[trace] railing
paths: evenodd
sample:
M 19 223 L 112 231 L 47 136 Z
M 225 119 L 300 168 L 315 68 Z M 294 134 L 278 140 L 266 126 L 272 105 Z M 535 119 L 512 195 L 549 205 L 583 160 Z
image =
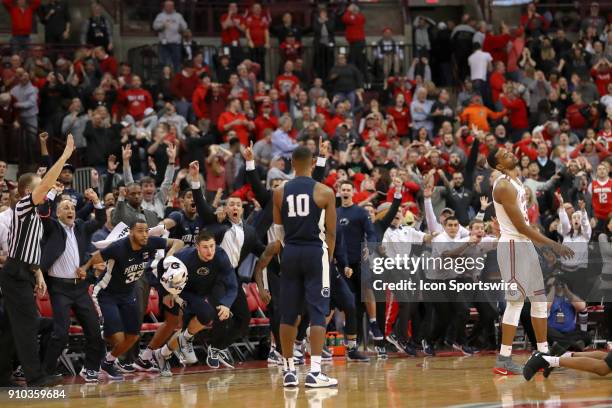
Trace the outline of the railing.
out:
M 83 46 L 80 44 L 66 44 L 62 43 L 58 44 L 50 43 L 31 43 L 23 49 L 14 46 L 8 43 L 0 43 L 0 59 L 7 57 L 17 52 L 22 58 L 24 60 L 31 55 L 31 50 L 35 47 L 42 47 L 44 55 L 51 58 L 53 60 L 60 56 L 71 60 L 76 50 Z
M 157 43 L 134 48 L 128 51 L 128 62 L 131 64 L 133 72 L 138 72 L 146 82 L 156 82 L 159 78 L 161 72 L 161 68 L 159 60 L 159 47 Z M 271 47 L 266 54 L 265 67 L 266 65 L 266 79 L 271 82 L 280 71 L 282 62 L 281 55 L 278 47 Z M 314 50 L 312 45 L 304 45 L 301 58 L 304 62 L 303 66 L 306 73 L 310 78 L 313 78 L 313 68 Z M 214 46 L 206 46 L 201 48 L 204 55 L 204 60 L 211 69 L 215 70 L 217 62 L 217 57 L 222 50 Z M 412 45 L 398 41 L 398 45 L 401 47 L 403 56 L 400 61 L 401 68 L 399 72 L 405 72 L 410 65 L 412 54 Z M 372 70 L 376 67 L 375 54 L 375 43 L 366 44 L 366 53 L 368 65 Z M 340 52 L 348 52 L 347 46 L 337 45 L 334 49 L 335 56 Z M 381 82 L 375 72 L 370 75 L 371 83 Z M 242 51 L 245 58 L 249 55 L 248 48 L 244 47 Z

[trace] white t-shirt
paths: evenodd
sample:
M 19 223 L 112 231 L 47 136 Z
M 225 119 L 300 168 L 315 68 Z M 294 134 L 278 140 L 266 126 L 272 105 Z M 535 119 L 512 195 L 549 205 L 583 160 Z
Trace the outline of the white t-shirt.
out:
M 472 81 L 477 80 L 481 80 L 486 81 L 487 77 L 488 65 L 492 60 L 491 54 L 484 52 L 480 50 L 477 50 L 469 57 L 468 62 L 470 69 L 471 75 L 470 77 Z

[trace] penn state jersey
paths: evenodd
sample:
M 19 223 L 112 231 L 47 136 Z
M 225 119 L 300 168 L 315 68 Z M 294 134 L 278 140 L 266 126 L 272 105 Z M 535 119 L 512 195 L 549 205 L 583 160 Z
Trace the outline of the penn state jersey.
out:
M 284 244 L 307 245 L 314 246 L 327 247 L 325 239 L 325 210 L 318 207 L 314 199 L 314 189 L 317 182 L 313 179 L 309 177 L 296 177 L 284 185 L 283 200 L 281 211 L 282 221 L 284 229 Z
M 149 237 L 146 245 L 138 251 L 133 250 L 128 236 L 112 243 L 106 248 L 100 251 L 103 260 L 107 262 L 107 267 L 105 272 L 100 279 L 96 286 L 98 290 L 102 289 L 112 293 L 130 293 L 133 289 L 135 282 L 143 275 L 148 264 L 154 259 L 156 251 L 167 247 L 167 241 L 165 238 L 153 237 Z
M 195 239 L 200 230 L 201 223 L 199 215 L 196 215 L 193 219 L 189 219 L 184 213 L 183 211 L 175 211 L 168 215 L 168 218 L 173 220 L 176 224 L 170 231 L 170 238 L 173 238 L 182 240 L 186 246 L 191 246 L 195 245 Z
M 523 239 L 527 239 L 527 237 L 520 233 L 507 214 L 502 204 L 499 203 L 493 199 L 496 217 L 500 227 L 501 236 Z M 494 191 L 498 183 L 501 179 L 505 179 L 510 182 L 517 192 L 516 198 L 518 206 L 524 219 L 526 224 L 529 225 L 529 220 L 527 210 L 527 196 L 525 192 L 525 189 L 521 182 L 513 179 L 508 176 L 504 175 L 499 177 L 494 181 L 493 190 Z

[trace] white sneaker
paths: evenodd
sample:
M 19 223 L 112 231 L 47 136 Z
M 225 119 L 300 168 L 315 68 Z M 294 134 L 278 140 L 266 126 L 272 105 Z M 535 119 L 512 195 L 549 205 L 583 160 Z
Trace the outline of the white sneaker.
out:
M 338 382 L 335 378 L 329 377 L 321 372 L 317 374 L 312 373 L 308 373 L 305 379 L 305 386 L 311 388 L 319 388 L 332 387 L 337 386 Z
M 189 341 L 185 338 L 183 333 L 181 332 L 178 337 L 178 342 L 181 354 L 182 354 L 186 364 L 197 364 L 198 360 L 193 347 L 193 342 L 194 336 Z
M 158 349 L 153 351 L 153 357 L 159 369 L 160 375 L 160 376 L 165 377 L 170 377 L 172 376 L 171 367 L 169 362 L 161 353 L 161 349 Z

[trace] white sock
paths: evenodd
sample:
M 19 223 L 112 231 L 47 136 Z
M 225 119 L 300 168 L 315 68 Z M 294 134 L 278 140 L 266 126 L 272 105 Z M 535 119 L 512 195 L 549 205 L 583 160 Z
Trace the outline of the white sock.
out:
M 313 373 L 317 373 L 321 372 L 321 356 L 312 356 L 311 354 L 311 361 L 310 372 Z
M 293 357 L 287 359 L 288 363 L 288 370 L 291 371 L 295 371 L 295 365 Z
M 357 348 L 356 347 L 356 340 L 348 340 L 348 345 L 349 349 Z
M 540 343 L 537 343 L 537 350 L 540 352 L 545 353 L 549 353 L 549 351 L 548 342 L 544 342 Z
M 288 369 L 288 359 L 284 357 L 282 358 L 283 366 L 283 371 L 287 371 Z
M 559 357 L 547 356 L 541 356 L 549 363 L 550 367 L 559 367 Z
M 573 357 L 573 352 L 565 352 L 564 354 L 559 357 L 563 358 L 569 358 Z
M 372 323 L 376 323 L 376 318 L 369 318 L 369 322 Z
M 172 351 L 173 350 L 169 349 L 168 345 L 164 345 L 161 350 L 161 355 L 165 358 L 167 359 L 168 358 L 172 355 Z
M 113 362 L 118 358 L 114 356 L 110 353 L 112 352 L 108 352 L 106 356 L 106 360 L 109 362 Z
M 502 344 L 500 348 L 500 355 L 506 357 L 510 357 L 512 353 L 512 348 L 511 344 L 510 346 Z
M 187 328 L 183 332 L 183 337 L 187 340 L 193 339 L 194 335 L 189 333 Z
M 142 353 L 142 359 L 145 360 L 151 360 L 153 356 L 152 353 L 153 353 L 151 349 L 148 346 Z

